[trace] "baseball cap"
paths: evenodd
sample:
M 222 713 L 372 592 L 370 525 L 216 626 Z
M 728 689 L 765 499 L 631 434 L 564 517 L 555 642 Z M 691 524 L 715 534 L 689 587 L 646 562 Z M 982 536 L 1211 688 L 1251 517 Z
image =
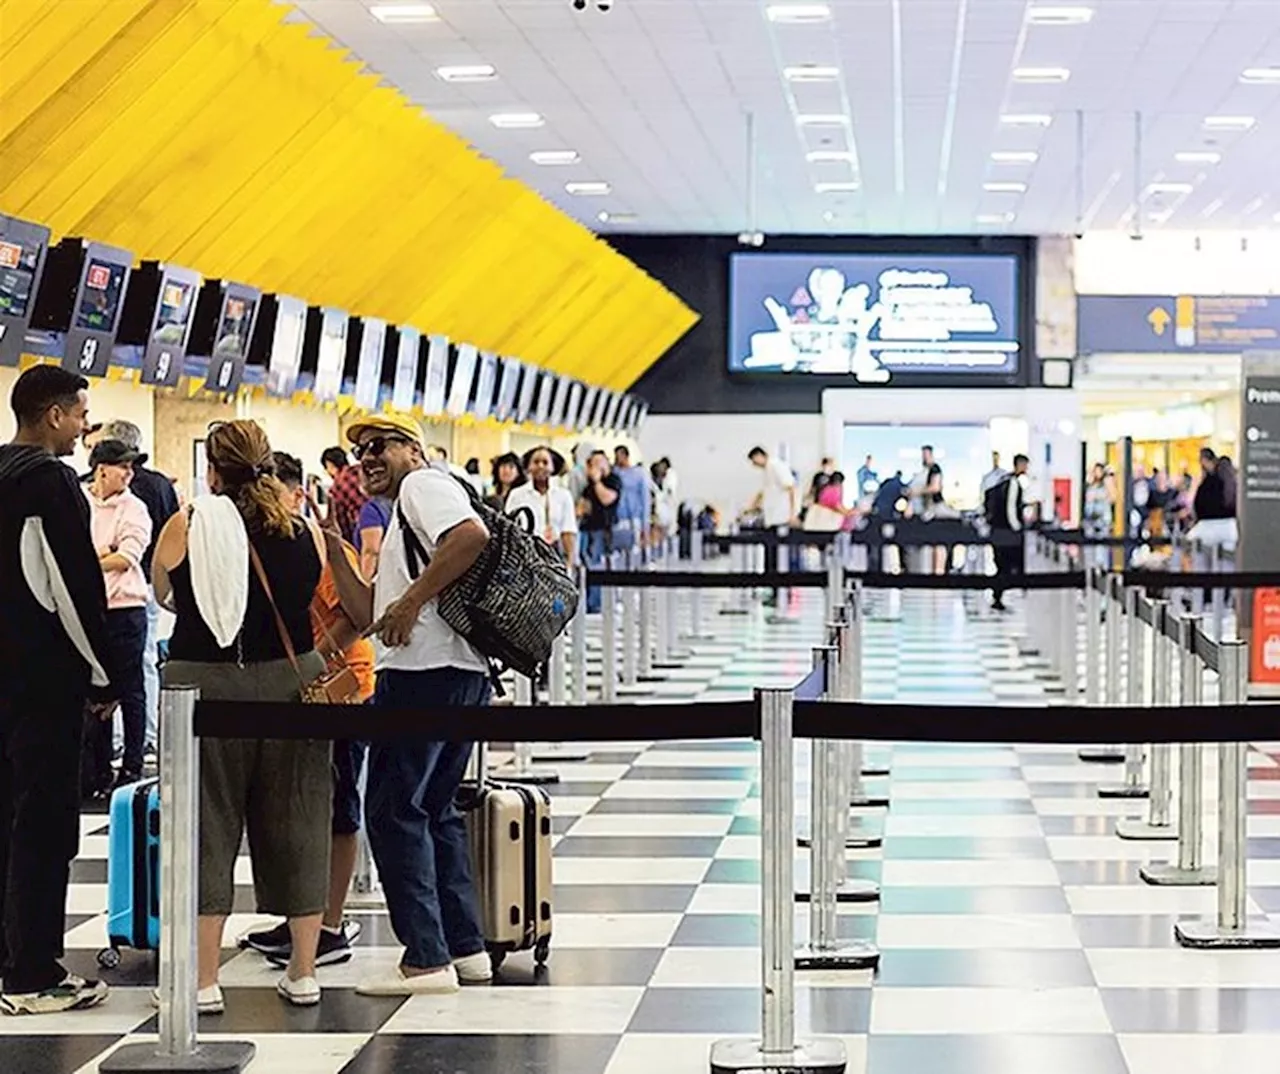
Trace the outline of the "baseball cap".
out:
M 96 443 L 93 447 L 90 455 L 89 464 L 91 468 L 101 465 L 111 465 L 127 463 L 140 464 L 146 461 L 148 455 L 137 451 L 121 440 L 113 439 L 104 439 Z
M 418 423 L 408 415 L 397 413 L 381 413 L 369 415 L 359 418 L 348 427 L 345 435 L 349 443 L 355 446 L 366 433 L 375 432 L 400 436 L 422 446 L 422 430 Z

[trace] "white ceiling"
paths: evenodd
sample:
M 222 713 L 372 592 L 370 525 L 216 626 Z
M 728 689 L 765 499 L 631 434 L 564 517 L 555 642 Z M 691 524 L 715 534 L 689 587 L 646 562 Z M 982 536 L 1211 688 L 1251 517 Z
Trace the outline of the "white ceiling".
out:
M 765 18 L 765 0 L 613 0 L 612 11 L 574 10 L 571 0 L 436 0 L 439 22 L 386 26 L 368 13 L 375 0 L 293 0 L 306 16 L 440 120 L 563 209 L 595 227 L 598 212 L 636 213 L 620 230 L 737 232 L 747 228 L 746 112 L 754 113 L 758 134 L 758 227 L 767 232 L 1068 233 L 1077 230 L 1080 209 L 1089 228 L 1130 227 L 1137 183 L 1189 182 L 1193 192 L 1143 201 L 1144 227 L 1209 229 L 1275 226 L 1280 192 L 1273 194 L 1280 137 L 1280 85 L 1242 85 L 1244 68 L 1280 65 L 1280 0 L 1042 0 L 1047 4 L 1085 4 L 1095 10 L 1087 26 L 1027 25 L 1028 0 L 828 0 L 831 20 L 811 25 L 776 25 Z M 449 84 L 434 75 L 440 65 L 491 63 L 499 77 L 485 83 Z M 841 77 L 833 83 L 789 85 L 782 68 L 807 63 L 838 66 Z M 1072 72 L 1064 84 L 1028 85 L 1011 81 L 1018 66 L 1061 66 Z M 547 120 L 539 130 L 496 130 L 487 117 L 501 111 L 537 111 Z M 1244 114 L 1258 119 L 1249 133 L 1207 133 L 1204 116 Z M 528 160 L 532 150 L 577 149 L 582 162 L 568 167 L 538 167 Z M 1001 128 L 1000 113 L 1051 113 L 1048 130 Z M 847 113 L 848 127 L 799 128 L 795 112 Z M 563 191 L 568 180 L 605 180 L 614 188 L 608 197 L 573 197 Z M 807 163 L 806 149 L 853 150 L 857 163 Z M 1223 154 L 1218 165 L 1177 163 L 1174 153 L 1208 149 Z M 993 164 L 992 151 L 1036 150 L 1036 164 Z M 817 194 L 815 183 L 856 179 L 862 188 L 851 194 Z M 1026 194 L 984 193 L 987 181 L 1024 181 Z M 1077 110 L 1084 114 L 1083 197 L 1078 191 Z M 1142 112 L 1142 164 L 1135 170 L 1135 117 Z M 1017 214 L 1007 224 L 978 223 L 979 215 Z

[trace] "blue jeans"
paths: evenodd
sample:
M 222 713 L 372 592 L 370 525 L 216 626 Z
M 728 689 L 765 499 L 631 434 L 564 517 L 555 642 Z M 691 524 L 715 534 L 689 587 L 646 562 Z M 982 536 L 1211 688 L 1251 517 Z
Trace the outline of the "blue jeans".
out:
M 472 751 L 472 745 L 407 738 L 370 745 L 365 810 L 369 843 L 384 890 L 393 931 L 406 948 L 402 964 L 417 969 L 436 969 L 485 949 L 464 821 L 453 803 Z M 486 674 L 451 667 L 421 671 L 386 670 L 378 672 L 374 703 L 385 707 L 426 708 L 434 704 L 487 706 L 492 687 Z
M 592 530 L 582 532 L 583 544 L 583 561 L 588 568 L 599 569 L 606 567 L 608 557 L 607 552 L 608 544 L 606 530 Z M 589 586 L 587 592 L 587 614 L 595 614 L 601 612 L 601 588 L 597 586 Z

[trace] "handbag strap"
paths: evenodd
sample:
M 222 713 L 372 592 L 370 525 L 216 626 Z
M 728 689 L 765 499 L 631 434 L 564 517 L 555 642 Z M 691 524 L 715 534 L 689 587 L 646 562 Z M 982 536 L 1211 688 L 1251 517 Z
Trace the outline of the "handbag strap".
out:
M 276 627 L 290 663 L 302 687 L 306 685 L 296 653 L 286 625 L 278 608 L 262 562 L 256 549 L 250 539 L 248 546 L 251 563 L 272 609 Z

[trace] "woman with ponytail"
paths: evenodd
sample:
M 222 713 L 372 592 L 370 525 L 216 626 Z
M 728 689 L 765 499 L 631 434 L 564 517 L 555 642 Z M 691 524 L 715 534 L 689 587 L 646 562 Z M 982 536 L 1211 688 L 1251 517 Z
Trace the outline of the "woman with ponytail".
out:
M 212 425 L 205 442 L 211 492 L 168 521 L 154 547 L 153 578 L 157 599 L 176 613 L 164 674 L 165 686 L 196 685 L 205 699 L 253 702 L 298 700 L 302 686 L 324 672 L 324 661 L 314 650 L 309 610 L 324 564 L 324 542 L 317 530 L 290 510 L 266 433 L 252 420 Z M 233 907 L 235 861 L 247 826 L 258 911 L 288 918 L 292 955 L 276 989 L 289 1004 L 311 1007 L 320 1001 L 314 963 L 328 890 L 327 848 L 331 821 L 330 743 L 319 741 L 230 740 L 201 739 L 198 997 L 200 1014 L 220 1014 L 225 1006 L 217 977 L 225 922 Z

